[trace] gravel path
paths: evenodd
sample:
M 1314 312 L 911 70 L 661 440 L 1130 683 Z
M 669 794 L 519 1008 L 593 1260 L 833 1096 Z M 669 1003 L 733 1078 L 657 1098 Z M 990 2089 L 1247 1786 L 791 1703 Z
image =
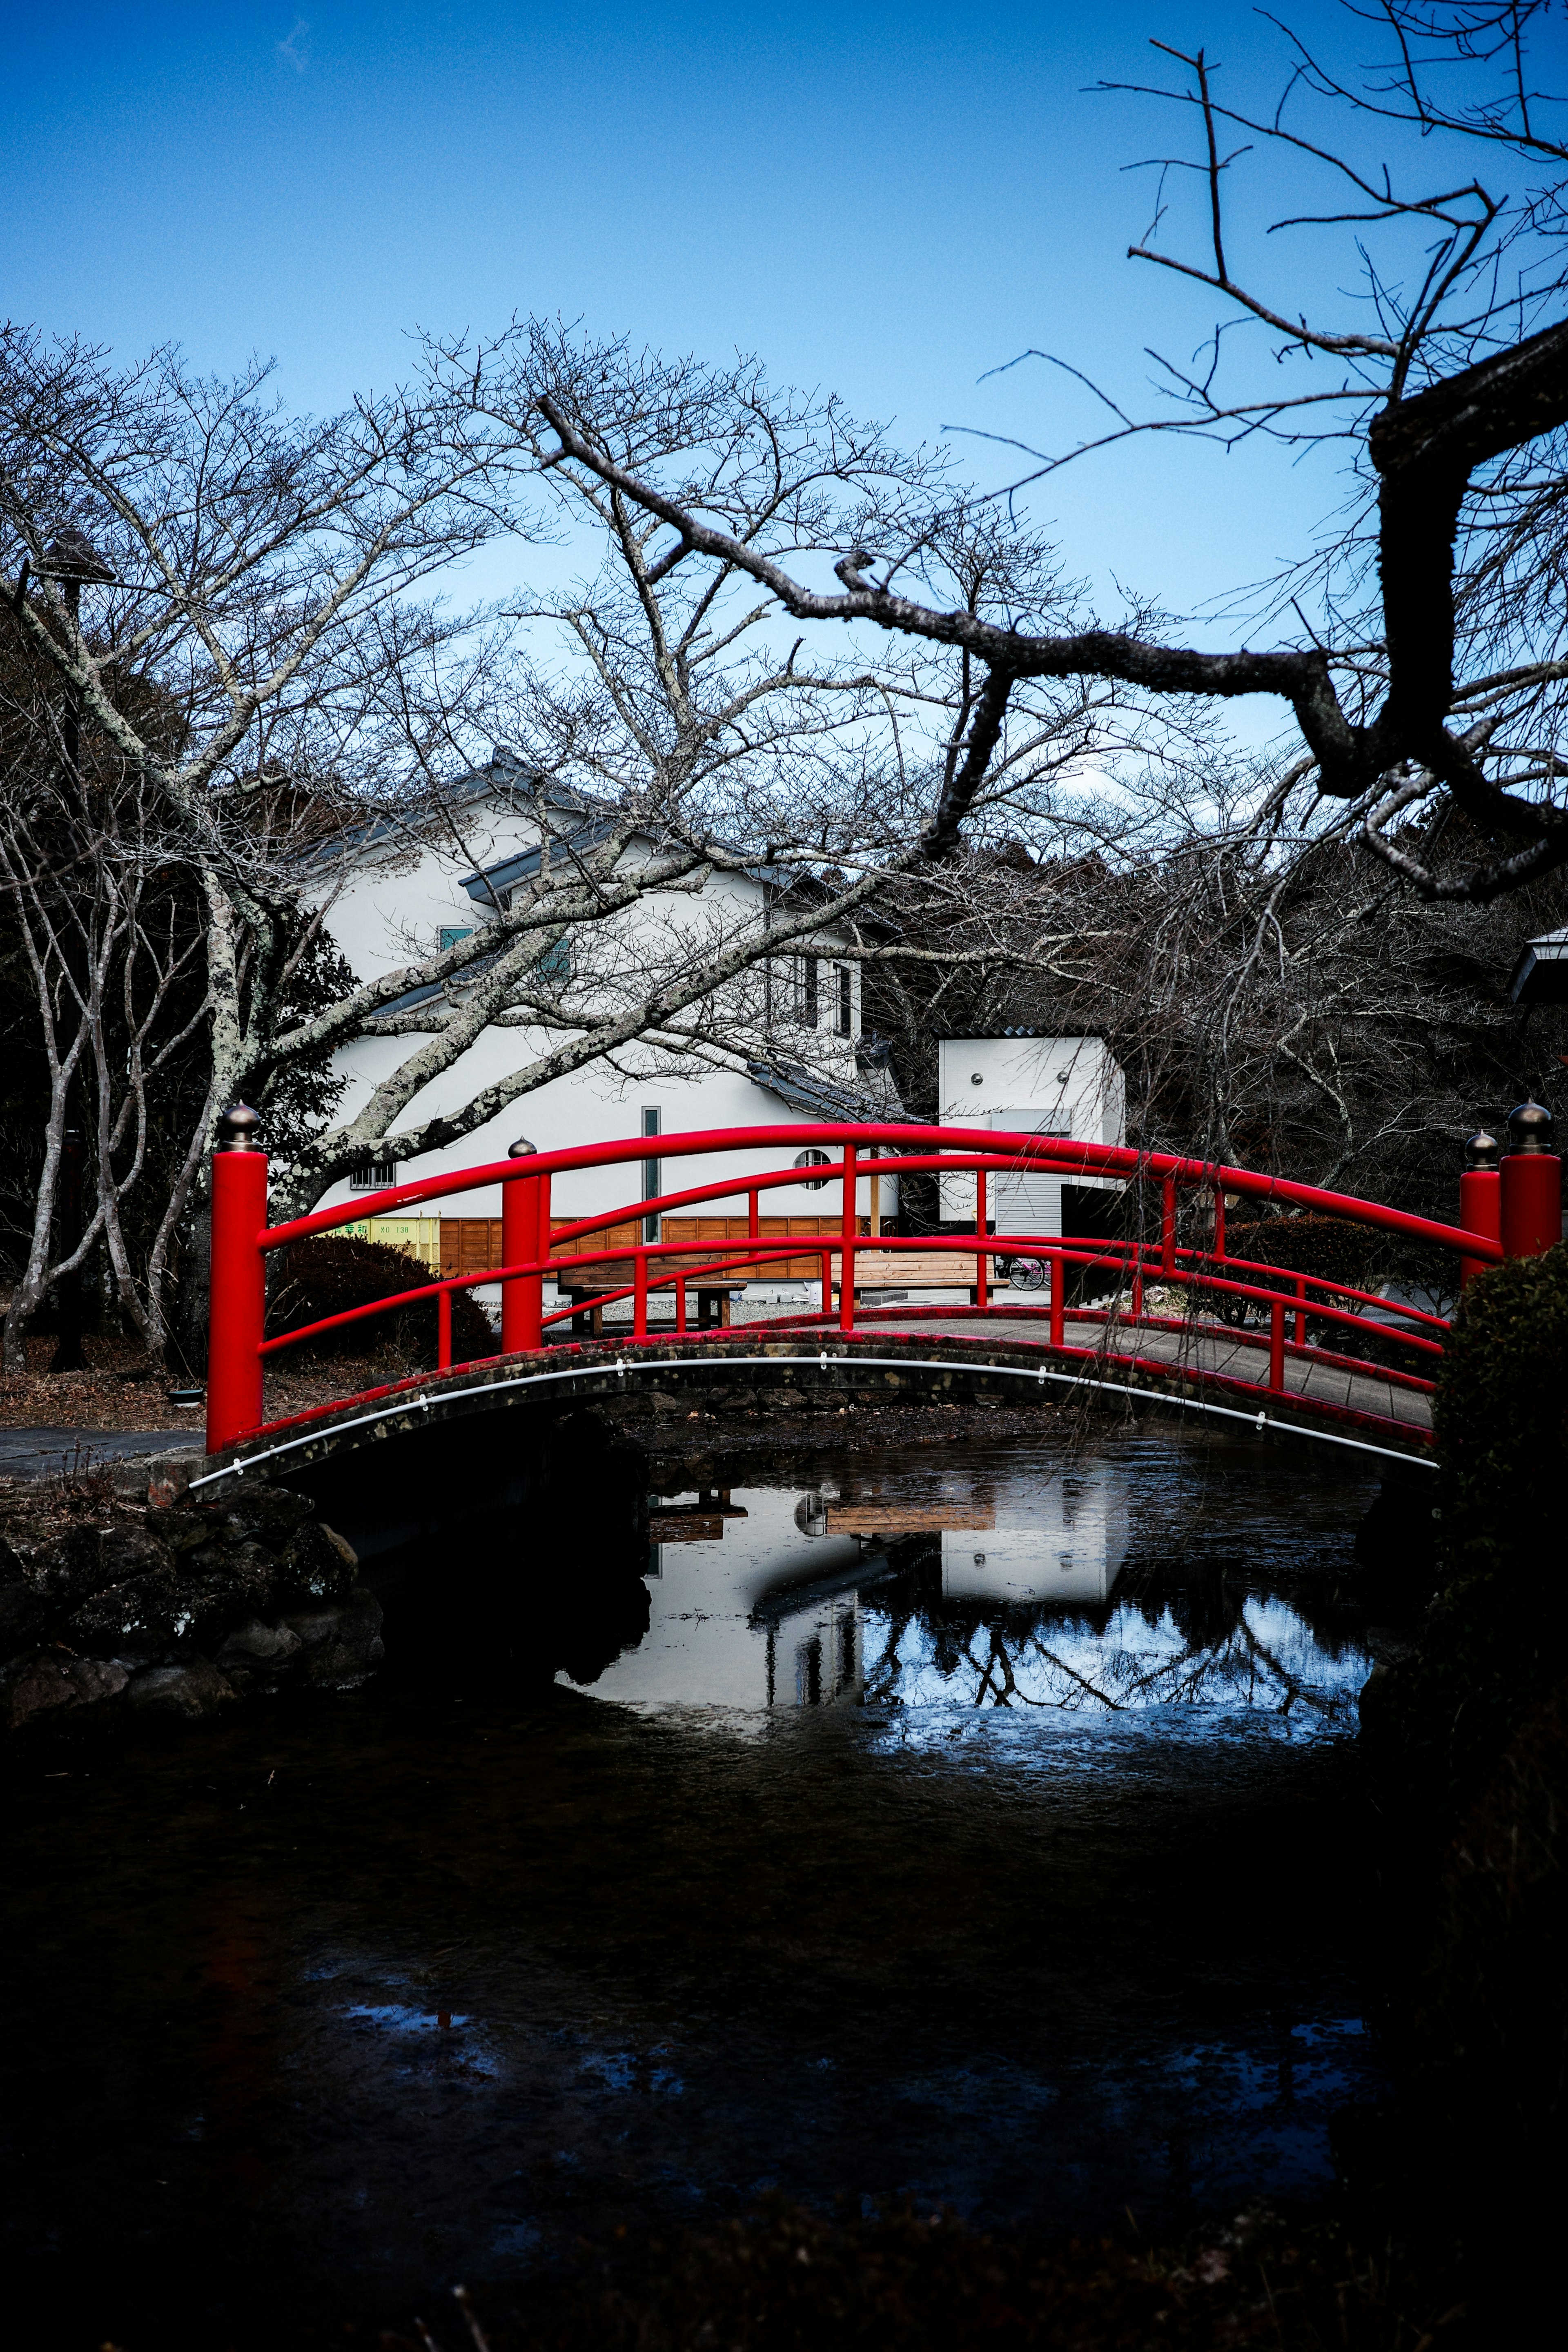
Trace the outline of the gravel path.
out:
M 186 1435 L 166 1427 L 149 1431 L 109 1431 L 75 1427 L 15 1427 L 0 1429 L 0 1477 L 30 1478 L 68 1474 L 75 1476 L 110 1461 L 144 1454 L 198 1449 L 204 1440 L 199 1414 Z

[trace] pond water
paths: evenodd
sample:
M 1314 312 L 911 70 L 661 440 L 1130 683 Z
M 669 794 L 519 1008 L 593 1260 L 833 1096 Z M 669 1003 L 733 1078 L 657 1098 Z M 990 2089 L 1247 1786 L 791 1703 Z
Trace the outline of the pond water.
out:
M 1355 1455 L 1147 1428 L 1094 1439 L 704 1463 L 710 1484 L 656 1495 L 647 1533 L 581 1525 L 489 1533 L 387 1577 L 387 1670 L 362 1692 L 238 1713 L 209 1728 L 13 1766 L 6 2212 L 11 2290 L 48 2299 L 50 2344 L 247 2347 L 437 2319 L 456 2280 L 497 2315 L 544 2306 L 588 2242 L 632 2258 L 649 2233 L 734 2212 L 773 2186 L 818 2201 L 909 2196 L 998 2225 L 1154 2231 L 1326 2183 L 1333 2116 L 1380 2089 L 1362 1968 L 1371 1899 L 1352 1732 L 1373 1648 L 1351 1547 L 1379 1480 Z

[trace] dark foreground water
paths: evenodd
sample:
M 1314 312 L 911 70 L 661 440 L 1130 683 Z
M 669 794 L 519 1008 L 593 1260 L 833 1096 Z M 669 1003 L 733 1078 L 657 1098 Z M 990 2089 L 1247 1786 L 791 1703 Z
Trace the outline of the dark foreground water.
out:
M 527 1627 L 577 1613 L 591 1652 L 602 1541 L 591 1508 L 540 1558 L 528 1531 L 407 1564 L 388 1588 L 388 1672 L 374 1688 L 12 1770 L 5 2135 L 8 2290 L 51 2315 L 29 2339 L 63 2347 L 289 2344 L 437 2316 L 460 2279 L 496 2314 L 544 2307 L 587 2241 L 633 2257 L 649 2231 L 719 2218 L 773 2186 L 816 2200 L 910 2195 L 995 2223 L 1158 2231 L 1329 2179 L 1331 2117 L 1379 2088 L 1360 1969 L 1368 1919 L 1353 1709 L 1371 1660 L 1351 1542 L 1378 1482 L 1355 1455 L 1145 1430 L 1098 1441 L 816 1458 L 731 1472 L 733 1486 L 662 1496 L 624 1649 L 586 1687 L 531 1674 Z

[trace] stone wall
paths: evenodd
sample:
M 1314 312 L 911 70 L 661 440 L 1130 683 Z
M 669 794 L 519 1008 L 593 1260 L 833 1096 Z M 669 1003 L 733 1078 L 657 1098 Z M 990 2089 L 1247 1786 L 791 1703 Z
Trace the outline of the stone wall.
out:
M 0 1489 L 0 1724 L 14 1732 L 139 1711 L 195 1718 L 238 1699 L 291 1685 L 345 1690 L 363 1682 L 382 1659 L 381 1604 L 362 1582 L 355 1551 L 318 1517 L 309 1497 L 260 1481 L 229 1482 L 220 1499 L 192 1498 L 166 1463 L 133 1465 L 73 1480 L 12 1482 Z

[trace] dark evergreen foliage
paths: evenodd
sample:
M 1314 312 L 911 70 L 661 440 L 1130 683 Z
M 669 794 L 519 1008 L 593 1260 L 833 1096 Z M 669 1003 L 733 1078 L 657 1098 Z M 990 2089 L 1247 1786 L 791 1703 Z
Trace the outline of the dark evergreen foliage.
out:
M 315 1322 L 430 1283 L 432 1273 L 415 1257 L 385 1244 L 331 1234 L 294 1244 L 285 1251 L 268 1313 L 268 1335 L 300 1329 Z M 376 1317 L 366 1318 L 289 1349 L 283 1360 L 388 1351 L 424 1369 L 435 1366 L 437 1354 L 437 1305 L 429 1299 Z M 488 1318 L 467 1292 L 453 1293 L 453 1361 L 461 1362 L 495 1355 L 500 1342 Z

